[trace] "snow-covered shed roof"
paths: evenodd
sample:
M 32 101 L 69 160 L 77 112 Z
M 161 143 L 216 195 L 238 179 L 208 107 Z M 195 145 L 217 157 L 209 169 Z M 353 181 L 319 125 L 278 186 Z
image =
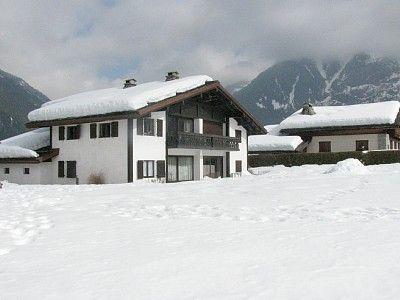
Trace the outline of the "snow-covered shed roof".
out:
M 275 125 L 266 125 L 265 128 L 269 133 L 265 135 L 257 135 L 249 136 L 248 144 L 248 150 L 251 152 L 266 152 L 295 151 L 303 142 L 300 136 L 279 136 L 280 128 L 279 124 Z
M 400 102 L 396 101 L 390 101 L 386 102 L 365 104 L 361 104 L 344 106 L 314 106 L 315 115 L 305 115 L 301 114 L 301 109 L 282 121 L 280 125 L 281 130 L 285 131 L 297 129 L 323 128 L 330 127 L 344 127 L 355 126 L 378 125 L 391 125 L 395 124 L 400 108 Z
M 50 145 L 50 132 L 49 128 L 40 128 L 0 141 L 0 158 L 35 158 L 40 157 L 36 150 L 46 147 Z
M 148 104 L 157 102 L 176 95 L 178 93 L 182 93 L 206 84 L 206 82 L 213 81 L 211 77 L 204 75 L 196 75 L 168 81 L 157 81 L 140 84 L 127 88 L 111 88 L 85 92 L 44 103 L 42 107 L 33 111 L 28 114 L 29 121 L 43 121 L 67 118 L 71 118 L 112 113 L 116 112 L 133 111 L 147 106 Z

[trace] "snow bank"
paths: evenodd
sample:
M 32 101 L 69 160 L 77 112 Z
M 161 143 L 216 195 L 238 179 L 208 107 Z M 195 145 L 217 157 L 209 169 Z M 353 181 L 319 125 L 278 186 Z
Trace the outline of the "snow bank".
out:
M 32 158 L 37 157 L 39 156 L 35 151 L 17 146 L 12 146 L 4 145 L 0 144 L 0 158 Z
M 339 162 L 323 173 L 328 174 L 350 174 L 359 175 L 368 174 L 369 172 L 366 167 L 359 160 L 351 158 L 347 159 Z
M 314 115 L 301 115 L 301 109 L 296 112 L 281 122 L 279 127 L 282 129 L 307 128 L 341 126 L 354 126 L 361 125 L 384 124 L 393 124 L 395 121 L 400 109 L 400 102 L 396 101 L 390 101 L 386 102 L 343 106 L 326 106 L 314 107 L 316 114 Z
M 46 147 L 50 145 L 50 133 L 49 128 L 42 128 L 34 130 L 0 141 L 0 145 L 15 146 L 32 150 L 37 150 L 41 148 Z
M 191 76 L 180 79 L 164 82 L 157 81 L 145 83 L 125 89 L 121 88 L 111 88 L 81 93 L 45 103 L 42 107 L 31 112 L 27 115 L 30 121 L 50 120 L 55 119 L 71 117 L 78 117 L 124 111 L 130 111 L 142 108 L 153 102 L 157 102 L 176 95 L 176 94 L 190 90 L 203 85 L 208 81 L 213 81 L 211 77 L 203 75 Z
M 298 136 L 276 136 L 268 134 L 266 135 L 261 135 L 249 136 L 249 151 L 295 151 L 298 146 L 304 141 Z

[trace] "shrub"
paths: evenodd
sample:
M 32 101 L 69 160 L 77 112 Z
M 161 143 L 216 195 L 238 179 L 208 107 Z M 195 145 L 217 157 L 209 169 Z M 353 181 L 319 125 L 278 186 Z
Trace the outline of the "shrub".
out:
M 105 181 L 103 173 L 91 173 L 88 179 L 88 183 L 91 184 L 104 184 L 105 182 Z
M 350 158 L 354 158 L 359 160 L 366 165 L 400 163 L 400 151 L 396 150 L 388 150 L 386 151 L 354 152 L 323 153 L 289 153 L 267 154 L 259 154 L 249 155 L 248 160 L 250 167 L 259 167 L 266 166 L 283 165 L 289 167 L 310 164 L 335 164 L 340 161 Z

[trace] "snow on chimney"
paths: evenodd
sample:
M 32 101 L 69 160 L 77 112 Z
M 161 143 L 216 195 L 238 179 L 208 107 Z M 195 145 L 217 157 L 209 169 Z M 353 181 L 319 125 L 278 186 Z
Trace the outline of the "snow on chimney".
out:
M 179 72 L 175 71 L 170 71 L 172 72 L 168 72 L 166 77 L 165 81 L 169 81 L 177 79 L 181 78 L 180 77 Z
M 126 88 L 133 87 L 137 85 L 137 81 L 133 78 L 125 80 L 124 87 L 123 85 L 124 90 Z

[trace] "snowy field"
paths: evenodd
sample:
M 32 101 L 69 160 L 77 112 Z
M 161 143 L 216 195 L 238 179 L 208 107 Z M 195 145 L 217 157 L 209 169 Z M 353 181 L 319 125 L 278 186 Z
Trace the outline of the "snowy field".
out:
M 6 183 L 0 193 L 0 299 L 304 299 L 398 299 L 400 294 L 400 164 L 360 167 L 351 163 L 340 166 L 309 166 L 289 168 L 279 167 L 253 170 L 258 174 L 235 178 L 175 184 L 157 184 L 143 183 L 97 186 L 20 186 Z

